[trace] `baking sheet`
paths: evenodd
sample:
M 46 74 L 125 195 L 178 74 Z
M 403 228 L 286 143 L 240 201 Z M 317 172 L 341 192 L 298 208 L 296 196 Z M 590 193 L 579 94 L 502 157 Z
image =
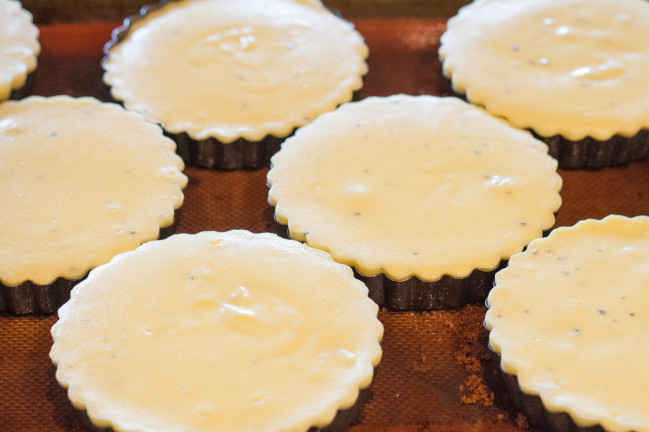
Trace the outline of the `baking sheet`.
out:
M 478 303 L 452 311 L 424 312 L 393 312 L 382 310 L 379 316 L 385 327 L 384 354 L 360 416 L 348 429 L 353 432 L 516 431 L 527 429 L 526 419 L 513 408 L 498 379 L 498 366 L 486 347 L 487 333 L 481 325 L 486 308 Z M 48 354 L 51 344 L 49 329 L 56 320 L 53 316 L 20 317 L 0 316 L 0 431 L 85 431 L 84 427 L 54 377 Z M 363 88 L 355 98 L 398 93 L 452 95 L 449 83 L 442 75 L 437 56 L 439 37 L 446 25 L 442 19 L 420 20 L 359 20 L 355 22 L 370 48 L 369 71 Z M 266 170 L 218 172 L 186 167 L 189 183 L 185 192 L 185 202 L 178 232 L 194 233 L 204 230 L 248 229 L 254 232 L 269 231 L 285 236 L 285 229 L 273 221 L 273 210 L 267 205 Z M 101 80 L 101 49 L 117 23 L 50 25 L 41 27 L 42 53 L 34 79 L 33 94 L 50 95 L 94 96 L 104 100 L 111 100 Z M 649 161 L 644 161 L 624 167 L 594 171 L 559 171 L 565 183 L 562 192 L 563 205 L 557 217 L 557 226 L 571 225 L 584 218 L 601 218 L 613 213 L 631 216 L 649 213 Z

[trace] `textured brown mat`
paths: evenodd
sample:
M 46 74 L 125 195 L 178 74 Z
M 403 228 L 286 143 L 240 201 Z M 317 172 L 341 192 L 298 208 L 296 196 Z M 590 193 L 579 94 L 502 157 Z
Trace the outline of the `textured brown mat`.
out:
M 21 0 L 23 7 L 31 11 L 37 24 L 109 21 L 119 20 L 124 16 L 135 13 L 140 7 L 149 4 L 152 0 Z M 470 2 L 470 0 L 329 0 L 324 0 L 325 5 L 339 11 L 349 19 L 415 18 L 439 18 L 453 16 L 460 7 Z
M 376 372 L 367 403 L 362 408 L 361 415 L 349 429 L 354 432 L 385 431 L 397 432 L 456 431 L 519 431 L 526 424 L 501 391 L 495 364 L 486 347 L 487 334 L 482 325 L 485 309 L 483 305 L 471 305 L 458 310 L 420 313 L 381 311 L 380 318 L 385 325 L 384 357 Z M 48 355 L 51 343 L 49 330 L 56 317 L 0 317 L 0 431 L 85 431 L 65 394 L 55 381 Z M 360 21 L 356 23 L 370 47 L 370 71 L 357 98 L 402 92 L 412 94 L 450 94 L 449 84 L 441 75 L 436 53 L 439 38 L 445 22 L 437 20 L 393 20 L 389 21 Z M 284 235 L 286 231 L 272 220 L 273 213 L 266 201 L 265 170 L 223 173 L 189 167 L 185 170 L 190 180 L 186 190 L 184 211 L 177 231 L 193 233 L 204 230 L 246 229 L 257 232 L 269 231 Z M 44 51 L 35 77 L 34 93 L 44 95 L 67 93 L 75 96 L 92 95 L 105 100 L 109 96 L 101 83 L 101 44 L 108 39 L 110 24 L 41 27 Z M 596 171 L 560 171 L 564 181 L 562 196 L 564 203 L 558 215 L 557 225 L 571 225 L 587 217 L 601 218 L 611 213 L 628 215 L 649 214 L 649 160 L 626 167 Z M 73 37 L 85 37 L 87 42 L 72 49 L 63 42 Z

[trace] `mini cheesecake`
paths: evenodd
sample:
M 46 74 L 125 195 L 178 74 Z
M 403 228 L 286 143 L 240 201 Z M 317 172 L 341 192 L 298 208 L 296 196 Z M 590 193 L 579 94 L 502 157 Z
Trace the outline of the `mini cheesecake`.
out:
M 551 155 L 559 160 L 559 168 L 600 168 L 623 164 L 646 157 L 649 153 L 649 88 L 646 84 L 649 68 L 649 2 L 642 0 L 478 0 L 463 8 L 448 23 L 448 29 L 442 36 L 439 54 L 443 62 L 443 71 L 451 80 L 454 88 L 471 102 L 484 107 L 492 114 L 504 117 L 515 126 L 530 129 L 548 143 Z
M 266 167 L 270 157 L 279 147 L 281 139 L 291 134 L 295 128 L 310 122 L 321 113 L 335 109 L 337 105 L 351 100 L 354 91 L 362 87 L 362 77 L 367 71 L 365 60 L 369 51 L 352 25 L 330 13 L 318 0 L 213 0 L 169 1 L 143 10 L 143 15 L 127 19 L 127 25 L 118 31 L 106 51 L 104 81 L 110 86 L 113 97 L 124 102 L 125 106 L 160 124 L 178 142 L 179 152 L 187 162 L 208 168 L 227 169 Z
M 634 217 L 610 216 L 602 220 L 584 220 L 574 226 L 555 229 L 548 237 L 531 242 L 526 251 L 511 258 L 508 267 L 497 274 L 495 286 L 488 298 L 489 309 L 484 323 L 490 330 L 490 347 L 501 356 L 501 366 L 515 401 L 532 423 L 550 431 L 597 430 L 588 428 L 598 425 L 609 432 L 649 431 L 649 376 L 647 342 L 649 331 L 649 218 L 645 216 Z
M 275 218 L 288 226 L 290 236 L 331 253 L 336 260 L 354 267 L 370 287 L 371 296 L 380 304 L 397 309 L 433 309 L 457 307 L 469 302 L 482 301 L 491 287 L 495 268 L 554 224 L 554 215 L 561 203 L 559 192 L 562 182 L 556 171 L 556 161 L 547 155 L 547 145 L 458 98 L 395 95 L 385 98 L 375 97 L 343 105 L 334 112 L 323 115 L 288 139 L 272 160 L 272 169 L 268 172 L 269 201 L 275 208 Z
M 71 299 L 59 311 L 60 320 L 52 327 L 53 345 L 50 355 L 57 367 L 56 376 L 76 408 L 84 409 L 95 427 L 109 427 L 118 432 L 191 430 L 197 432 L 307 431 L 329 425 L 340 411 L 355 405 L 360 389 L 368 387 L 381 356 L 382 325 L 377 319 L 378 308 L 367 296 L 367 288 L 354 277 L 350 268 L 335 262 L 328 254 L 272 234 L 253 234 L 244 230 L 221 233 L 178 234 L 165 240 L 146 243 L 136 250 L 119 255 L 109 263 L 96 269 L 72 291 Z

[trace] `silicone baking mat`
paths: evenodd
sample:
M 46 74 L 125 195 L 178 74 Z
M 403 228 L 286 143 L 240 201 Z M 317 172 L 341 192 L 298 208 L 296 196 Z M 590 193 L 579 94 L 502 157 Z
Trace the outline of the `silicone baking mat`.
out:
M 393 312 L 382 310 L 379 316 L 385 327 L 384 354 L 360 415 L 348 430 L 355 432 L 384 431 L 396 432 L 457 431 L 516 431 L 528 428 L 526 419 L 513 408 L 498 379 L 498 366 L 486 348 L 487 334 L 482 325 L 486 307 L 478 304 L 451 311 L 427 312 Z M 56 320 L 55 316 L 34 316 L 20 317 L 0 316 L 0 431 L 84 431 L 84 427 L 56 381 L 48 355 L 51 344 L 49 329 Z M 446 25 L 443 20 L 363 20 L 355 23 L 370 47 L 369 68 L 364 87 L 355 97 L 361 99 L 371 95 L 388 95 L 396 93 L 448 95 L 452 93 L 437 58 L 438 40 Z M 271 231 L 285 236 L 285 229 L 274 222 L 272 209 L 267 205 L 266 170 L 230 172 L 217 172 L 187 167 L 186 172 L 190 180 L 186 190 L 184 207 L 178 231 L 192 233 L 207 230 L 247 229 L 256 232 Z M 69 94 L 75 96 L 91 95 L 109 101 L 109 95 L 101 80 L 101 49 L 115 24 L 51 25 L 41 27 L 42 54 L 34 78 L 33 93 L 42 95 Z M 632 216 L 649 213 L 649 162 L 644 161 L 627 167 L 594 171 L 559 171 L 565 183 L 562 191 L 563 205 L 557 217 L 557 225 L 571 225 L 584 218 L 601 218 L 612 213 Z

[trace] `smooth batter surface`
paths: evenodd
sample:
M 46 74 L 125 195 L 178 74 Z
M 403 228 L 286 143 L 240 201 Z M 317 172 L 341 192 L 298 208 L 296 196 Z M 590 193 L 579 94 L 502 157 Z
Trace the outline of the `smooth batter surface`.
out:
M 226 233 L 204 232 L 196 235 L 180 234 L 163 241 L 150 242 L 97 269 L 72 291 L 71 300 L 59 310 L 60 319 L 53 328 L 54 345 L 50 354 L 57 367 L 57 380 L 69 390 L 69 396 L 75 406 L 86 409 L 97 426 L 111 425 L 116 431 L 307 431 L 309 427 L 329 424 L 338 409 L 352 406 L 360 389 L 368 386 L 381 355 L 379 342 L 384 329 L 376 317 L 378 308 L 367 296 L 367 287 L 354 278 L 350 268 L 334 262 L 329 255 L 292 240 L 284 240 L 272 234 L 252 234 L 246 231 L 231 231 Z
M 269 201 L 276 206 L 277 221 L 288 225 L 292 237 L 329 252 L 339 261 L 355 267 L 364 275 L 386 274 L 394 280 L 404 280 L 414 275 L 431 282 L 446 274 L 463 278 L 476 268 L 492 270 L 503 259 L 520 250 L 554 223 L 554 214 L 561 202 L 558 192 L 562 183 L 556 171 L 556 161 L 548 156 L 545 144 L 474 107 L 456 98 L 399 95 L 386 98 L 369 98 L 361 102 L 345 104 L 334 112 L 323 115 L 288 139 L 272 160 L 273 167 L 268 175 Z
M 644 0 L 479 0 L 462 9 L 458 15 L 449 21 L 448 30 L 441 38 L 440 56 L 444 59 L 444 73 L 452 79 L 455 90 L 466 94 L 471 102 L 485 106 L 490 112 L 504 117 L 518 127 L 530 128 L 543 136 L 561 135 L 574 141 L 589 136 L 605 141 L 615 134 L 630 136 L 649 126 L 649 31 L 649 3 Z
M 133 25 L 128 38 L 111 49 L 108 61 L 104 63 L 106 82 L 111 85 L 114 97 L 124 101 L 127 107 L 140 112 L 172 132 L 186 132 L 195 139 L 215 137 L 224 143 L 241 137 L 254 142 L 270 134 L 281 137 L 289 134 L 295 127 L 308 123 L 321 113 L 332 110 L 339 104 L 351 100 L 353 91 L 362 87 L 362 75 L 368 70 L 364 60 L 368 53 L 361 37 L 350 24 L 334 16 L 318 1 L 280 0 L 189 0 L 173 3 Z
M 545 406 L 552 411 L 567 411 L 579 425 L 602 424 L 607 431 L 649 431 L 649 413 L 647 406 L 649 395 L 649 316 L 649 218 L 644 216 L 631 219 L 619 216 L 610 216 L 601 221 L 586 220 L 570 228 L 558 228 L 547 238 L 533 241 L 525 252 L 511 257 L 508 268 L 496 274 L 496 285 L 488 297 L 489 310 L 486 317 L 486 325 L 491 328 L 490 341 L 492 347 L 501 354 L 503 370 L 517 376 L 521 387 L 527 393 L 539 394 Z
M 157 238 L 159 229 L 172 223 L 175 209 L 182 205 L 184 187 L 188 179 L 182 174 L 183 163 L 174 152 L 175 143 L 162 135 L 160 127 L 147 122 L 139 115 L 127 112 L 115 104 L 103 104 L 92 98 L 75 99 L 65 96 L 49 98 L 32 97 L 19 102 L 6 102 L 0 105 L 0 265 L 0 281 L 7 285 L 17 285 L 28 280 L 44 286 L 59 277 L 78 280 L 91 268 L 107 262 L 116 254 L 133 249 L 143 242 Z
M 31 14 L 22 8 L 20 2 L 12 0 L 0 0 L 0 101 L 8 99 L 12 90 L 21 87 L 24 83 L 28 73 L 36 68 L 36 57 L 40 51 L 38 40 L 39 31 L 33 23 Z

